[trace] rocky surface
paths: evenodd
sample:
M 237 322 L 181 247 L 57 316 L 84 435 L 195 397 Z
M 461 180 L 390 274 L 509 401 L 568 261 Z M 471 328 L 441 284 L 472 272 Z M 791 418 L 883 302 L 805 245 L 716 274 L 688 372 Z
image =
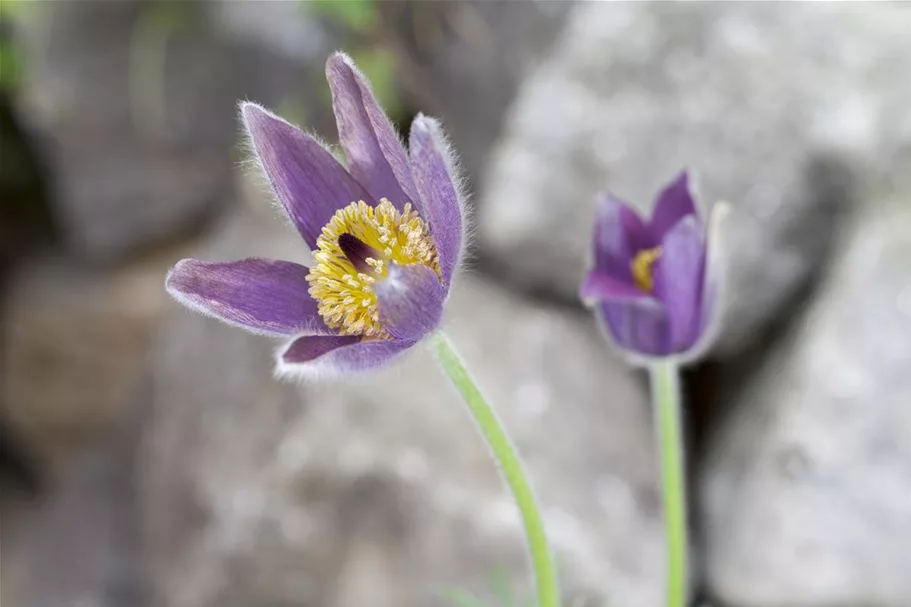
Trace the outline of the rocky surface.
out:
M 911 11 L 900 5 L 817 4 L 796 6 L 724 3 L 581 3 L 551 54 L 522 86 L 479 196 L 480 244 L 519 285 L 573 300 L 588 252 L 595 194 L 607 186 L 642 210 L 649 209 L 656 191 L 685 165 L 698 172 L 704 205 L 723 198 L 733 205 L 724 240 L 730 267 L 727 316 L 720 348 L 728 352 L 748 346 L 824 264 L 844 208 L 863 199 L 853 195 L 902 173 L 911 136 L 911 82 L 904 76 L 911 54 L 907 41 Z
M 76 454 L 59 478 L 47 485 L 43 496 L 11 498 L 0 494 L 1 532 L 3 536 L 2 571 L 0 602 L 17 607 L 142 607 L 144 592 L 138 548 L 133 489 L 132 446 L 126 433 L 113 440 L 100 441 L 87 452 Z
M 166 255 L 150 256 L 109 273 L 89 270 L 59 258 L 36 259 L 20 265 L 10 279 L 2 313 L 4 325 L 0 337 L 0 413 L 13 434 L 46 474 L 53 475 L 82 447 L 120 429 L 127 401 L 143 376 L 152 330 L 169 300 L 161 287 L 163 276 L 176 249 Z
M 307 81 L 307 73 L 321 73 L 324 56 L 315 61 L 307 53 L 296 56 L 259 44 L 255 27 L 214 29 L 206 12 L 208 3 L 114 2 L 91 1 L 47 3 L 36 7 L 17 23 L 29 69 L 21 91 L 20 114 L 39 144 L 42 158 L 51 175 L 51 196 L 62 233 L 72 251 L 84 259 L 101 262 L 117 261 L 140 248 L 186 234 L 229 199 L 235 160 L 234 145 L 238 132 L 237 101 L 250 98 L 274 107 L 292 101 L 304 106 L 315 96 L 293 97 Z M 250 6 L 223 7 L 219 2 L 216 13 L 224 24 L 233 24 L 232 16 Z M 264 20 L 277 11 L 257 9 Z
M 911 480 L 911 352 L 911 231 L 911 198 L 907 195 L 888 204 L 872 205 L 839 248 L 843 251 L 817 297 L 756 378 L 751 381 L 712 446 L 702 485 L 708 580 L 722 603 L 739 607 L 827 607 L 837 605 L 896 607 L 911 604 Z
M 369 604 L 401 607 L 443 605 L 440 590 L 459 584 L 483 594 L 491 573 L 503 566 L 517 585 L 524 585 L 525 563 L 519 521 L 484 448 L 451 387 L 440 376 L 428 352 L 420 348 L 389 369 L 355 381 L 297 387 L 271 379 L 273 343 L 177 308 L 161 340 L 154 368 L 151 417 L 143 426 L 142 497 L 148 553 L 158 599 L 171 606 L 256 604 L 337 607 Z M 450 332 L 527 459 L 565 575 L 567 597 L 609 598 L 618 605 L 659 605 L 662 564 L 659 513 L 648 414 L 641 383 L 610 354 L 588 321 L 523 301 L 484 280 L 471 277 L 456 285 L 448 311 Z M 252 254 L 299 258 L 302 245 L 288 232 L 281 233 L 247 218 L 238 219 L 203 256 L 220 259 Z
M 377 2 L 397 60 L 398 74 L 407 93 L 406 102 L 418 110 L 441 118 L 459 154 L 467 177 L 474 180 L 482 175 L 493 145 L 502 129 L 505 116 L 525 75 L 545 56 L 562 29 L 574 5 L 573 1 L 486 2 L 482 1 L 448 2 L 398 1 Z

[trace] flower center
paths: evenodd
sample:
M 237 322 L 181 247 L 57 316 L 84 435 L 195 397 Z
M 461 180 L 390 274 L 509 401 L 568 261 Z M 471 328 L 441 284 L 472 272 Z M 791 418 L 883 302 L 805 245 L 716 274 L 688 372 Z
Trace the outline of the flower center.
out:
M 360 335 L 370 339 L 391 339 L 390 335 L 380 322 L 374 284 L 387 276 L 390 262 L 401 265 L 424 264 L 440 274 L 437 250 L 427 225 L 408 202 L 401 213 L 384 197 L 375 208 L 362 201 L 352 203 L 336 212 L 317 239 L 318 250 L 314 251 L 315 264 L 306 277 L 310 295 L 317 301 L 319 313 L 327 325 L 343 335 Z
M 631 265 L 631 269 L 634 281 L 637 287 L 648 293 L 652 293 L 654 286 L 654 265 L 661 256 L 662 250 L 660 246 L 639 251 L 632 260 Z

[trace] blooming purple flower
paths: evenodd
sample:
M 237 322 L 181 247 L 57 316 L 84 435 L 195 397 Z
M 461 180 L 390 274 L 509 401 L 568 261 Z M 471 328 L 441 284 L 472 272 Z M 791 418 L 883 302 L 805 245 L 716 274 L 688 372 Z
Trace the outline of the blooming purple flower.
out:
M 454 272 L 459 263 L 463 242 L 462 202 L 449 149 L 437 121 L 420 115 L 412 123 L 407 153 L 365 79 L 348 56 L 338 52 L 329 58 L 326 68 L 341 145 L 347 157 L 347 169 L 314 138 L 254 103 L 242 104 L 243 121 L 259 161 L 279 201 L 313 254 L 315 264 L 309 268 L 290 262 L 253 258 L 232 262 L 180 261 L 166 279 L 167 292 L 189 307 L 246 330 L 287 339 L 278 354 L 278 371 L 308 374 L 353 372 L 377 367 L 415 344 L 438 326 Z
M 600 198 L 593 236 L 593 267 L 587 274 L 580 289 L 580 298 L 594 309 L 616 344 L 627 353 L 639 358 L 678 356 L 686 358 L 703 349 L 717 305 L 717 274 L 714 261 L 707 266 L 707 235 L 691 192 L 689 175 L 685 170 L 660 193 L 650 219 L 645 221 L 623 201 L 606 191 Z

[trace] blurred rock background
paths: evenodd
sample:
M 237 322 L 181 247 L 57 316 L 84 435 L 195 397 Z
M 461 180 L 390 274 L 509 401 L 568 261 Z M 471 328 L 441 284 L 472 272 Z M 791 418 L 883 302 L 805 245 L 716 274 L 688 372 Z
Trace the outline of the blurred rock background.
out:
M 692 501 L 694 603 L 725 607 L 907 607 L 911 602 L 911 92 L 911 8 L 900 3 L 864 4 L 507 2 L 11 1 L 0 3 L 0 542 L 0 602 L 7 607 L 443 606 L 445 588 L 462 587 L 487 598 L 497 576 L 521 592 L 527 584 L 519 520 L 458 401 L 421 350 L 371 378 L 301 387 L 272 380 L 271 344 L 185 311 L 168 300 L 161 286 L 166 269 L 184 255 L 223 260 L 255 254 L 302 261 L 306 253 L 247 167 L 236 115 L 237 100 L 255 99 L 331 140 L 335 137 L 322 70 L 328 52 L 343 47 L 355 56 L 400 126 L 420 110 L 443 118 L 472 185 L 476 233 L 473 260 L 453 295 L 447 325 L 525 454 L 563 570 L 567 603 L 640 607 L 660 606 L 663 563 L 660 506 L 645 384 L 607 349 L 573 295 L 584 265 L 595 194 L 605 186 L 646 210 L 654 192 L 684 164 L 699 172 L 704 204 L 723 198 L 734 207 L 723 242 L 730 268 L 724 332 L 711 357 L 686 374 Z

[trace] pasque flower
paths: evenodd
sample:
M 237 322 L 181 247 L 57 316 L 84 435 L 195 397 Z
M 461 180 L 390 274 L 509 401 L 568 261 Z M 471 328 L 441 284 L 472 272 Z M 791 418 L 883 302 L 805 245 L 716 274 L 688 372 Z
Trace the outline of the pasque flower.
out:
M 226 263 L 184 259 L 171 270 L 165 283 L 170 294 L 187 306 L 246 330 L 287 339 L 278 356 L 279 372 L 339 373 L 363 370 L 381 365 L 421 340 L 437 327 L 464 242 L 461 197 L 448 148 L 437 121 L 419 114 L 411 126 L 408 152 L 372 93 L 368 82 L 346 55 L 338 53 L 329 58 L 326 69 L 341 146 L 348 162 L 344 167 L 319 141 L 254 103 L 242 104 L 242 117 L 256 156 L 280 202 L 316 260 L 310 269 L 292 262 L 251 258 Z
M 720 268 L 717 241 L 718 229 L 726 204 L 714 204 L 707 229 L 696 208 L 689 175 L 685 170 L 659 193 L 650 219 L 644 220 L 624 202 L 608 192 L 601 194 L 593 234 L 593 263 L 580 288 L 580 297 L 593 308 L 615 343 L 635 363 L 643 364 L 649 372 L 661 466 L 661 484 L 664 507 L 667 561 L 666 602 L 667 607 L 684 607 L 688 600 L 686 491 L 683 440 L 682 394 L 680 388 L 680 363 L 695 359 L 709 344 L 717 326 Z
M 587 274 L 580 289 L 580 297 L 595 310 L 615 343 L 623 350 L 635 357 L 686 357 L 702 349 L 716 310 L 717 286 L 716 263 L 708 263 L 706 226 L 700 217 L 691 190 L 691 178 L 685 170 L 659 194 L 650 219 L 644 220 L 624 202 L 608 192 L 601 194 L 593 234 L 593 266 Z

